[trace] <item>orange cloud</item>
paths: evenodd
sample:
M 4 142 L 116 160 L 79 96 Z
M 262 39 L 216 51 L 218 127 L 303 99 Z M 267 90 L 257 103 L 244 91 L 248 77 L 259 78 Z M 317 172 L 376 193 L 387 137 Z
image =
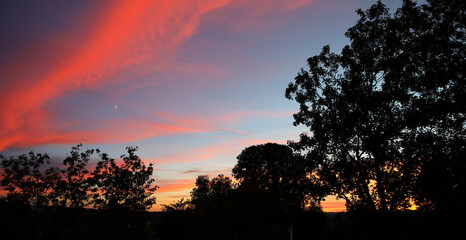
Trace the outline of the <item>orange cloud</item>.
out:
M 190 190 L 194 188 L 195 186 L 195 179 L 191 179 L 171 180 L 167 180 L 165 179 L 164 181 L 160 183 L 160 181 L 157 183 L 159 187 L 156 192 L 156 193 L 175 192 L 179 192 L 185 190 Z
M 194 133 L 204 131 L 194 126 L 186 126 L 174 124 L 158 123 L 136 118 L 136 119 L 114 121 L 106 123 L 86 122 L 82 123 L 90 125 L 94 124 L 100 128 L 98 129 L 78 130 L 61 132 L 58 130 L 50 129 L 34 124 L 36 128 L 32 128 L 32 123 L 28 128 L 24 129 L 25 133 L 19 132 L 13 137 L 8 137 L 0 138 L 0 150 L 4 149 L 12 145 L 20 147 L 32 146 L 42 144 L 75 144 L 78 142 L 84 142 L 88 144 L 97 143 L 102 143 L 111 144 L 135 141 L 141 139 L 152 137 L 190 133 Z
M 8 191 L 3 189 L 4 188 L 0 188 L 0 197 L 5 197 L 7 195 Z

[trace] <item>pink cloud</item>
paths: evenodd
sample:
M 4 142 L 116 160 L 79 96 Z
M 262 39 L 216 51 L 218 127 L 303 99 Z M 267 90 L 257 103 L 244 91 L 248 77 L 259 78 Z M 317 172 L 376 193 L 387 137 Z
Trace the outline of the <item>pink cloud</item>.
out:
M 212 144 L 208 144 L 207 146 L 190 148 L 170 153 L 171 154 L 159 156 L 155 158 L 149 158 L 143 159 L 148 163 L 153 163 L 157 165 L 161 164 L 162 165 L 180 164 L 193 163 L 199 163 L 206 162 L 227 156 L 232 158 L 230 160 L 235 161 L 236 156 L 245 148 L 254 145 L 263 144 L 271 142 L 282 144 L 286 144 L 286 140 L 281 141 L 277 141 L 265 139 L 234 138 L 232 139 L 225 139 Z M 218 171 L 218 173 L 223 173 L 228 172 L 232 169 L 223 169 L 222 171 Z M 203 171 L 204 173 L 207 171 Z
M 46 71 L 42 70 L 38 76 L 34 71 L 37 65 L 32 65 L 31 69 L 19 69 L 15 66 L 2 66 L 2 70 L 9 78 L 7 83 L 1 84 L 9 89 L 3 90 L 4 96 L 0 109 L 0 151 L 14 143 L 25 145 L 41 141 L 27 140 L 33 137 L 27 129 L 49 135 L 53 134 L 50 129 L 43 129 L 44 123 L 49 122 L 47 111 L 44 107 L 46 102 L 59 96 L 65 92 L 104 83 L 103 81 L 110 81 L 110 76 L 123 69 L 149 61 L 153 64 L 167 62 L 180 43 L 193 35 L 202 15 L 214 9 L 225 5 L 227 1 L 206 0 L 186 3 L 182 1 L 159 1 L 143 0 L 141 1 L 114 1 L 104 12 L 100 12 L 94 25 L 80 41 L 72 40 L 71 44 L 67 43 L 68 39 L 49 39 L 56 44 L 46 49 L 40 49 L 36 52 L 29 53 L 35 55 L 43 55 L 50 52 L 61 57 L 57 61 L 48 63 L 44 66 L 40 64 Z M 12 60 L 11 63 L 21 63 L 21 57 L 25 60 L 29 57 L 20 55 L 18 59 Z M 65 137 L 54 137 L 61 140 Z M 74 49 L 68 48 L 72 44 Z
M 248 32 L 259 33 L 266 31 L 272 28 L 277 22 L 270 19 L 265 20 L 266 17 L 274 16 L 291 11 L 310 3 L 314 0 L 291 0 L 285 1 L 277 0 L 261 1 L 239 0 L 229 2 L 223 9 L 207 16 L 209 24 L 211 24 L 211 27 L 217 28 L 228 29 L 228 33 L 237 34 L 246 31 Z
M 55 130 L 37 126 L 33 128 L 24 129 L 26 133 L 19 132 L 13 137 L 5 138 L 4 141 L 0 141 L 0 149 L 4 149 L 10 146 L 24 147 L 45 144 L 75 144 L 78 142 L 84 142 L 90 144 L 99 143 L 112 144 L 128 142 L 134 141 L 151 137 L 156 137 L 180 134 L 201 132 L 202 130 L 195 127 L 161 123 L 153 122 L 149 122 L 142 119 L 132 119 L 96 124 L 101 128 L 86 130 L 64 131 Z
M 53 118 L 56 114 L 49 103 L 68 93 L 86 88 L 93 88 L 121 83 L 127 79 L 117 76 L 124 71 L 133 76 L 154 71 L 185 71 L 184 67 L 173 59 L 179 46 L 195 34 L 199 26 L 208 21 L 224 22 L 228 26 L 239 25 L 229 30 L 244 28 L 232 19 L 252 20 L 264 16 L 292 10 L 310 2 L 309 0 L 275 1 L 231 1 L 227 0 L 179 1 L 158 1 L 146 0 L 136 1 L 118 0 L 107 6 L 102 5 L 93 16 L 86 16 L 94 20 L 92 26 L 80 26 L 79 35 L 51 35 L 45 43 L 20 54 L 6 64 L 0 65 L 2 75 L 9 78 L 1 83 L 2 102 L 0 106 L 0 151 L 12 146 L 23 147 L 42 144 L 87 142 L 92 143 L 116 143 L 172 134 L 191 133 L 206 131 L 224 131 L 242 135 L 246 133 L 234 128 L 234 121 L 240 121 L 240 117 L 256 113 L 240 113 L 230 116 L 216 117 L 212 120 L 202 117 L 189 117 L 159 112 L 158 116 L 169 120 L 165 122 L 148 122 L 137 116 L 132 120 L 107 120 L 98 130 L 92 129 L 71 130 L 67 125 L 77 125 L 73 123 L 56 122 Z M 166 80 L 157 79 L 153 81 L 136 82 L 117 94 L 144 87 L 164 84 Z M 190 64 L 188 71 L 218 74 L 223 71 L 212 66 Z M 76 123 L 94 126 L 90 121 L 75 119 Z M 230 127 L 219 127 L 219 121 L 230 121 Z M 247 17 L 243 18 L 235 15 L 239 11 Z M 53 56 L 44 61 L 38 56 Z M 119 132 L 114 129 L 124 129 Z

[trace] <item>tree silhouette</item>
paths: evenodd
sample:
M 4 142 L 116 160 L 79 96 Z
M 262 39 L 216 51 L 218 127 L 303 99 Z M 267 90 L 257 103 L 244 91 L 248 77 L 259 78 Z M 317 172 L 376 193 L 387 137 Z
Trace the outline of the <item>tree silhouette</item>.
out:
M 219 174 L 218 176 L 211 179 L 206 175 L 201 175 L 196 178 L 196 187 L 192 190 L 190 203 L 192 206 L 194 211 L 200 213 L 212 212 L 218 205 L 222 205 L 230 196 L 230 195 L 234 189 L 233 187 L 232 181 L 229 177 L 225 177 L 223 174 Z
M 302 69 L 286 90 L 285 96 L 300 103 L 300 111 L 294 115 L 295 125 L 302 124 L 310 128 L 312 135 L 302 134 L 299 142 L 291 144 L 297 149 L 304 151 L 314 162 L 315 169 L 337 196 L 346 200 L 348 209 L 362 209 L 387 211 L 409 208 L 412 198 L 419 204 L 432 204 L 444 195 L 433 188 L 427 188 L 428 182 L 442 181 L 436 183 L 441 188 L 455 187 L 454 199 L 464 195 L 459 190 L 464 190 L 464 159 L 465 133 L 465 106 L 464 69 L 466 69 L 464 53 L 465 47 L 465 1 L 427 1 L 426 5 L 418 6 L 410 0 L 405 0 L 402 7 L 392 16 L 380 0 L 366 11 L 358 10 L 360 20 L 345 33 L 352 43 L 344 47 L 341 54 L 330 53 L 330 46 L 325 46 L 320 54 L 307 59 L 309 70 Z M 443 169 L 442 177 L 438 178 L 436 168 Z
M 2 178 L 0 182 L 1 186 L 7 191 L 7 200 L 13 202 L 30 206 L 49 206 L 49 196 L 59 177 L 59 171 L 55 168 L 51 168 L 45 169 L 45 165 L 50 164 L 50 158 L 47 154 L 35 153 L 31 151 L 27 154 L 20 155 L 16 157 L 6 157 L 0 154 L 0 165 L 2 169 L 1 176 Z
M 418 7 L 409 2 L 403 6 L 402 11 L 403 21 L 407 22 L 404 26 L 404 35 L 406 39 L 406 50 L 411 56 L 412 88 L 416 95 L 410 104 L 410 110 L 406 117 L 409 131 L 404 140 L 406 149 L 405 157 L 418 162 L 419 168 L 419 176 L 416 180 L 414 189 L 416 202 L 422 209 L 435 210 L 451 210 L 465 207 L 466 199 L 466 157 L 466 126 L 465 122 L 466 102 L 465 74 L 466 64 L 465 52 L 466 48 L 466 5 L 464 1 L 452 0 L 454 1 L 428 1 L 428 4 Z
M 196 186 L 191 192 L 191 198 L 187 200 L 182 199 L 172 204 L 162 206 L 165 213 L 161 231 L 163 238 L 170 239 L 216 239 L 221 238 L 232 239 L 227 237 L 240 230 L 233 225 L 239 221 L 237 214 L 235 214 L 241 207 L 235 199 L 236 194 L 234 185 L 229 177 L 225 177 L 222 173 L 211 179 L 208 175 L 201 175 L 196 178 Z
M 65 168 L 61 170 L 61 177 L 52 193 L 54 205 L 66 207 L 82 207 L 88 205 L 88 201 L 90 196 L 89 192 L 91 186 L 89 181 L 90 173 L 86 167 L 91 157 L 94 152 L 100 152 L 99 150 L 89 149 L 82 151 L 82 144 L 73 147 L 70 153 L 63 162 Z
M 181 212 L 190 210 L 191 206 L 191 201 L 187 199 L 183 198 L 182 198 L 177 201 L 171 204 L 162 204 L 162 211 L 165 212 L 177 212 L 175 211 Z
M 251 191 L 261 191 L 270 193 L 271 201 L 275 201 L 276 207 L 280 208 L 286 211 L 304 209 L 309 203 L 314 207 L 318 207 L 322 196 L 325 195 L 323 190 L 310 171 L 305 158 L 293 153 L 292 149 L 285 145 L 273 143 L 267 143 L 267 144 L 251 146 L 243 150 L 237 157 L 238 161 L 232 171 L 235 178 L 239 180 L 240 184 L 239 189 L 248 189 Z
M 135 153 L 138 147 L 127 147 L 128 154 L 122 155 L 123 163 L 117 165 L 115 159 L 111 158 L 105 153 L 100 153 L 101 160 L 97 164 L 96 169 L 92 172 L 93 178 L 92 177 L 93 187 L 90 189 L 94 192 L 93 197 L 93 203 L 95 207 L 102 209 L 126 209 L 132 211 L 144 211 L 152 206 L 156 201 L 156 197 L 152 195 L 158 187 L 153 185 L 154 179 L 152 178 L 153 168 L 151 163 L 147 167 Z
M 127 147 L 127 153 L 121 156 L 123 163 L 119 164 L 105 153 L 101 153 L 100 150 L 88 149 L 83 151 L 81 144 L 74 146 L 63 162 L 64 168 L 50 167 L 50 157 L 46 154 L 36 154 L 32 152 L 15 157 L 6 157 L 0 154 L 1 177 L 0 184 L 7 192 L 7 202 L 14 202 L 31 206 L 54 206 L 78 208 L 87 207 L 93 207 L 101 209 L 123 209 L 131 211 L 144 211 L 154 205 L 156 200 L 153 194 L 157 187 L 153 185 L 154 180 L 152 176 L 153 170 L 152 163 L 147 167 L 136 154 L 137 147 Z M 91 172 L 87 165 L 95 151 L 101 158 L 95 169 Z

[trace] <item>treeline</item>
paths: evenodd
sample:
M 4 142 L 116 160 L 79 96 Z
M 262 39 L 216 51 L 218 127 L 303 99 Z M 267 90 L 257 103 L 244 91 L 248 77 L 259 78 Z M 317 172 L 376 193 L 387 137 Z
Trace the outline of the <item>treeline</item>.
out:
M 39 208 L 44 207 L 92 208 L 97 209 L 125 209 L 131 211 L 144 211 L 152 206 L 157 201 L 153 194 L 157 188 L 154 184 L 152 163 L 146 166 L 136 154 L 137 147 L 127 147 L 127 154 L 121 155 L 122 163 L 118 165 L 115 160 L 99 150 L 89 149 L 83 150 L 81 144 L 74 147 L 63 161 L 60 167 L 51 165 L 49 155 L 31 152 L 23 155 L 7 157 L 0 155 L 1 178 L 0 184 L 7 193 L 6 198 L 2 197 L 2 201 L 12 204 L 17 204 Z M 89 162 L 95 153 L 100 159 L 92 170 Z
M 198 176 L 196 180 L 196 187 L 192 190 L 190 199 L 184 199 L 169 205 L 162 205 L 165 214 L 158 233 L 165 239 L 289 239 L 291 230 L 296 240 L 306 236 L 313 235 L 317 237 L 316 227 L 323 226 L 324 217 L 320 205 L 320 201 L 323 195 L 313 178 L 309 174 L 309 170 L 302 156 L 294 151 L 286 145 L 267 143 L 267 144 L 251 146 L 243 150 L 237 157 L 238 161 L 232 170 L 232 174 L 236 181 L 223 175 L 210 178 L 204 175 Z
M 0 230 L 4 238 L 11 239 L 152 239 L 155 234 L 151 230 L 149 215 L 146 210 L 156 203 L 155 191 L 157 187 L 154 183 L 152 163 L 146 166 L 136 154 L 137 147 L 127 147 L 127 153 L 121 156 L 121 161 L 117 161 L 106 154 L 97 149 L 90 149 L 84 150 L 81 145 L 76 145 L 62 162 L 61 166 L 51 163 L 50 158 L 47 154 L 32 153 L 9 157 L 0 155 L 1 186 L 6 192 L 6 196 L 0 196 Z
M 126 148 L 128 153 L 121 156 L 121 164 L 98 150 L 90 149 L 84 150 L 81 145 L 75 146 L 63 161 L 61 166 L 52 166 L 49 155 L 32 152 L 14 157 L 7 157 L 0 155 L 1 177 L 0 185 L 7 191 L 6 197 L 2 197 L 0 202 L 2 211 L 10 220 L 1 226 L 10 226 L 7 232 L 26 233 L 43 235 L 49 238 L 71 238 L 66 232 L 82 233 L 88 238 L 96 236 L 106 238 L 138 235 L 142 239 L 153 235 L 167 239 L 214 239 L 218 238 L 237 239 L 255 238 L 282 239 L 288 237 L 290 229 L 294 228 L 295 235 L 307 230 L 299 224 L 310 223 L 302 218 L 321 217 L 320 200 L 324 196 L 315 183 L 301 154 L 294 152 L 289 146 L 271 143 L 246 148 L 238 157 L 238 162 L 233 169 L 233 176 L 237 179 L 236 184 L 228 177 L 220 175 L 211 179 L 204 175 L 198 177 L 190 199 L 182 199 L 176 203 L 163 206 L 164 217 L 152 221 L 158 224 L 150 225 L 150 216 L 145 211 L 155 203 L 154 193 L 157 188 L 154 184 L 152 165 L 146 166 L 135 153 L 138 148 L 130 147 Z M 93 157 L 98 157 L 97 162 L 93 169 L 89 163 Z M 99 232 L 95 228 L 113 229 Z M 27 231 L 20 231 L 28 226 Z

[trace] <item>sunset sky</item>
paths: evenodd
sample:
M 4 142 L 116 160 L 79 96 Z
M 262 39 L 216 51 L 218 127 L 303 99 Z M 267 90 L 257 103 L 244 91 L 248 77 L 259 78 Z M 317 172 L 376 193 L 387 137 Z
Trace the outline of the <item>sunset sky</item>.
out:
M 327 44 L 338 53 L 344 45 L 349 43 L 343 33 L 357 21 L 356 9 L 369 7 L 376 0 L 113 0 L 99 1 L 87 0 L 21 1 L 0 1 L 0 151 L 6 156 L 22 154 L 31 151 L 49 153 L 53 160 L 61 161 L 72 146 L 81 143 L 87 148 L 98 148 L 116 158 L 125 152 L 125 146 L 139 146 L 138 155 L 147 163 L 154 163 L 156 184 L 161 187 L 156 191 L 157 203 L 152 210 L 159 210 L 161 204 L 170 203 L 182 197 L 188 198 L 197 175 L 206 174 L 213 177 L 220 173 L 230 175 L 238 154 L 248 146 L 269 142 L 285 143 L 289 140 L 296 140 L 306 128 L 293 126 L 292 114 L 298 111 L 298 104 L 283 97 L 286 87 L 309 57 L 319 53 L 322 47 Z M 325 211 L 339 211 L 344 209 L 344 203 L 328 199 L 324 205 Z M 386 2 L 391 9 L 401 6 L 401 0 Z

